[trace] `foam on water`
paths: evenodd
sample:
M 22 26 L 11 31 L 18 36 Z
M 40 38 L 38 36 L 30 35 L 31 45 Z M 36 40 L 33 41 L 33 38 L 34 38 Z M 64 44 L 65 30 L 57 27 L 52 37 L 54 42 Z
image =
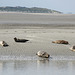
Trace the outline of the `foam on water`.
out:
M 12 56 L 8 55 L 10 56 L 0 56 L 0 60 L 47 60 L 45 59 L 50 60 L 75 60 L 75 56 L 52 56 L 48 59 L 49 58 L 43 58 L 35 56 Z
M 51 60 L 75 60 L 75 56 L 53 56 Z

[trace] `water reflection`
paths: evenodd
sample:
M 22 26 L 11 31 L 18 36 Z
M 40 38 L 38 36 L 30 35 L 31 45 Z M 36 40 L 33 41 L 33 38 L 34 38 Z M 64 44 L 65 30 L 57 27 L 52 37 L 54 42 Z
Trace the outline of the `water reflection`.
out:
M 43 67 L 48 67 L 49 63 L 49 59 L 45 59 L 43 60 L 37 60 L 37 68 L 40 68 L 40 66 Z
M 62 74 L 66 75 L 66 74 L 70 75 L 74 75 L 75 73 L 75 61 L 70 61 L 64 60 L 66 61 L 60 60 L 62 61 L 58 60 L 60 61 L 55 60 L 57 61 L 52 60 L 54 61 L 46 59 L 45 59 L 43 60 L 30 60 L 26 61 L 28 60 L 24 61 L 0 61 L 0 75 L 43 75 L 41 74 L 46 75 L 50 75 L 48 74 L 55 75 L 60 75 L 58 74 L 64 75 Z

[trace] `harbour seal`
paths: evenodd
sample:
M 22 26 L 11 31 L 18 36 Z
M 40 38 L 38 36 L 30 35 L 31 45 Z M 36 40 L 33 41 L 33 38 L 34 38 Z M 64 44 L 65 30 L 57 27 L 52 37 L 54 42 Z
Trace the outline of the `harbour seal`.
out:
M 70 51 L 75 51 L 75 45 L 70 48 L 72 50 Z
M 25 39 L 19 39 L 15 37 L 15 39 L 14 37 L 15 42 L 26 42 L 30 40 Z
M 52 41 L 52 43 L 61 44 L 69 44 L 69 42 L 64 40 L 55 40 L 57 41 Z
M 0 45 L 5 46 L 3 47 L 10 46 L 4 41 L 0 41 Z
M 35 54 L 38 55 L 39 57 L 48 58 L 51 56 L 46 52 L 42 51 L 39 51 Z

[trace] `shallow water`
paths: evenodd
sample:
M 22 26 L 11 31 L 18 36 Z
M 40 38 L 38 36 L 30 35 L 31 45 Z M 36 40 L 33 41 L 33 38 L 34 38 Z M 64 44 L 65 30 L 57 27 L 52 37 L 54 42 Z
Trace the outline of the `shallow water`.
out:
M 57 61 L 59 60 L 25 60 L 23 61 L 0 61 L 0 75 L 51 75 L 49 74 L 54 75 L 68 75 L 66 74 L 70 75 L 74 75 L 75 73 L 75 61 L 71 61 L 63 60 L 65 61 L 61 60 Z

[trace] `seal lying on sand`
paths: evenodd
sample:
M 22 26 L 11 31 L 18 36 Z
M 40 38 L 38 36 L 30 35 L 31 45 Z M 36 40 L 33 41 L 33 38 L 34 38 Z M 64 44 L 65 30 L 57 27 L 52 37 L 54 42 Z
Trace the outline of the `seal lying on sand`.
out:
M 75 45 L 69 49 L 71 49 L 71 51 L 75 51 Z
M 48 58 L 51 56 L 46 52 L 42 51 L 39 51 L 35 54 L 38 55 L 39 57 Z
M 0 45 L 5 46 L 3 47 L 10 46 L 4 41 L 0 41 Z
M 15 39 L 14 37 L 15 42 L 26 42 L 30 40 L 23 39 L 19 39 L 15 37 Z
M 57 41 L 52 41 L 52 43 L 63 44 L 69 44 L 68 41 L 62 40 L 55 40 Z

